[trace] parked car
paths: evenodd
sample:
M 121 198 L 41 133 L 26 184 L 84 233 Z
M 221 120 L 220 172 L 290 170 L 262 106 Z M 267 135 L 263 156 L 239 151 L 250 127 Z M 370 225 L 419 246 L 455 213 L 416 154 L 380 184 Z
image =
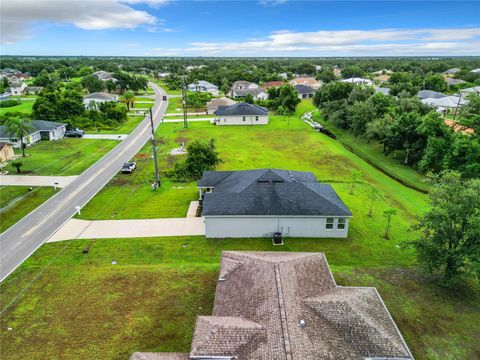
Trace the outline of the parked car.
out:
M 134 162 L 126 162 L 122 167 L 121 172 L 125 174 L 128 174 L 133 172 L 136 168 L 136 163 Z
M 167 96 L 164 95 L 163 97 L 163 101 L 167 101 Z
M 82 134 L 83 136 L 85 133 L 85 131 L 81 129 L 77 128 L 75 128 L 74 131 L 76 131 Z
M 77 130 L 67 130 L 64 134 L 65 138 L 66 137 L 80 138 L 83 137 L 84 133 L 83 131 L 81 132 Z

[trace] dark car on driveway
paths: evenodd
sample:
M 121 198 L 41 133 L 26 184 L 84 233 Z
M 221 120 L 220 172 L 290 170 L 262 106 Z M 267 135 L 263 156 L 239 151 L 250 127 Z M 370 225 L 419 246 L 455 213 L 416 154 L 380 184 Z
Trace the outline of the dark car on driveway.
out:
M 136 163 L 134 162 L 126 162 L 122 167 L 121 172 L 125 174 L 128 174 L 133 172 L 136 168 Z
M 167 101 L 167 96 L 164 95 L 163 97 L 163 101 Z
M 64 133 L 64 137 L 68 137 L 79 138 L 83 137 L 84 133 L 83 131 L 75 130 L 68 130 Z

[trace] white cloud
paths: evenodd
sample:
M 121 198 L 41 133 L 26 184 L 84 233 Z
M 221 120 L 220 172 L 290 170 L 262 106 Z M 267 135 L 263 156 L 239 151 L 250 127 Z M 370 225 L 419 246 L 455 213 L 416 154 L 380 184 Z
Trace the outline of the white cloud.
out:
M 170 3 L 170 0 L 119 0 L 122 2 L 132 4 L 145 4 L 151 7 L 156 8 L 167 4 Z
M 154 26 L 157 22 L 156 18 L 147 12 L 136 10 L 117 0 L 2 0 L 0 7 L 2 18 L 0 31 L 2 43 L 13 43 L 31 36 L 31 25 L 40 22 L 47 22 L 72 24 L 79 28 L 87 30 L 118 29 L 132 29 L 142 25 Z M 158 3 L 166 1 L 151 1 L 127 0 L 131 3 Z
M 137 47 L 141 45 L 140 43 L 122 43 L 121 45 L 125 47 Z
M 188 53 L 223 54 L 263 54 L 270 55 L 300 52 L 315 55 L 333 55 L 337 54 L 352 55 L 381 55 L 385 56 L 392 55 L 430 55 L 434 54 L 443 55 L 469 54 L 476 55 L 480 54 L 480 27 L 470 28 L 434 29 L 393 29 L 325 31 L 307 32 L 277 31 L 260 40 L 247 40 L 240 42 L 194 42 L 184 51 Z
M 260 5 L 267 6 L 275 6 L 283 4 L 287 2 L 289 0 L 258 0 L 258 2 Z

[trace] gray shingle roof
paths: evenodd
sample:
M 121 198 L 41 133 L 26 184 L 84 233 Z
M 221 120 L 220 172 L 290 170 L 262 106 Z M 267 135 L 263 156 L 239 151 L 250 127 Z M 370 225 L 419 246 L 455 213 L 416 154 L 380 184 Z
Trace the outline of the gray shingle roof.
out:
M 215 113 L 217 115 L 268 115 L 268 110 L 260 106 L 254 104 L 244 103 L 233 104 L 235 105 L 225 106 L 219 106 Z
M 319 183 L 312 173 L 271 169 L 224 172 L 205 172 L 202 178 L 198 183 L 198 187 L 213 187 L 214 191 L 204 195 L 202 216 L 217 215 L 265 215 L 272 216 L 276 215 L 285 216 L 351 216 L 351 213 L 330 185 Z
M 232 89 L 232 95 L 235 97 L 245 97 L 250 94 L 251 95 L 254 97 L 258 96 L 259 94 L 266 93 L 263 89 L 259 88 L 254 88 L 252 89 Z
M 308 86 L 304 85 L 296 85 L 294 86 L 296 90 L 299 94 L 306 94 L 315 93 L 315 89 L 312 88 Z
M 65 126 L 65 124 L 56 122 L 41 120 L 31 120 L 29 123 L 29 134 L 32 134 L 38 131 L 49 131 L 62 126 Z M 0 138 L 12 138 L 16 135 L 12 135 L 8 130 L 7 126 L 2 125 L 1 127 L 0 125 Z
M 86 95 L 82 98 L 89 100 L 87 99 L 94 99 L 109 100 L 114 101 L 116 98 L 116 96 L 108 93 L 100 92 L 95 92 Z
M 420 99 L 435 98 L 442 98 L 447 96 L 447 95 L 442 93 L 430 90 L 420 90 L 417 95 Z

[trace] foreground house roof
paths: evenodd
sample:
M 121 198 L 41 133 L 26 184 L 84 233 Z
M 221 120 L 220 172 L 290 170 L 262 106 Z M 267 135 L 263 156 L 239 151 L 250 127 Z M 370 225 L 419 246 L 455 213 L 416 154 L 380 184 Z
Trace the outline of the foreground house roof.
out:
M 445 97 L 449 96 L 443 93 L 430 90 L 420 90 L 417 94 L 417 96 L 421 99 L 433 98 L 436 99 Z
M 375 288 L 337 286 L 323 253 L 267 252 L 248 252 L 226 251 L 222 253 L 220 274 L 218 279 L 212 316 L 199 316 L 196 322 L 189 359 L 236 359 L 240 360 L 261 359 L 296 360 L 313 359 L 317 360 L 384 359 L 413 359 L 399 331 Z M 152 353 L 136 354 L 131 357 L 136 360 L 185 359 L 181 357 L 153 357 Z
M 304 85 L 295 85 L 294 87 L 296 91 L 300 94 L 308 94 L 315 93 L 316 90 L 308 86 Z
M 62 123 L 55 122 L 43 120 L 32 120 L 28 122 L 28 136 L 39 131 L 49 131 L 53 130 L 57 128 L 66 126 L 66 124 Z M 7 126 L 1 124 L 0 129 L 0 138 L 15 138 L 19 136 L 17 134 L 13 134 L 9 131 Z
M 107 100 L 114 101 L 118 98 L 117 95 L 107 93 L 103 92 L 94 92 L 88 94 L 83 97 L 86 100 L 96 99 L 99 100 Z
M 219 106 L 215 113 L 216 115 L 225 116 L 232 115 L 230 116 L 236 115 L 240 116 L 245 115 L 260 115 L 258 116 L 268 115 L 268 110 L 260 106 L 254 104 L 244 103 L 238 103 L 233 105 L 227 106 Z
M 303 216 L 351 216 L 352 214 L 330 185 L 319 183 L 313 174 L 309 172 L 305 172 L 270 169 L 261 169 L 259 170 L 235 171 L 225 171 L 221 172 L 211 171 L 204 172 L 202 179 L 198 181 L 198 187 L 212 187 L 213 191 L 204 195 L 202 216 L 226 215 Z

